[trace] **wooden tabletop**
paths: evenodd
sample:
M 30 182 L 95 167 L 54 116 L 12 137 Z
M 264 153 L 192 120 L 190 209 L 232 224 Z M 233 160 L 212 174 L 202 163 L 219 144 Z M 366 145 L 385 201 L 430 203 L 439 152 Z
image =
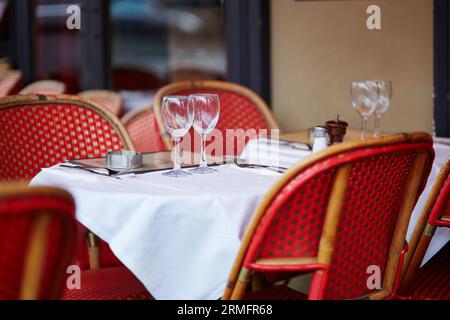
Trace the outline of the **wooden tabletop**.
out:
M 297 132 L 289 133 L 285 133 L 280 135 L 280 139 L 285 140 L 306 143 L 311 143 L 309 139 L 309 134 L 308 130 L 302 130 Z M 348 128 L 346 134 L 344 138 L 344 142 L 349 141 L 355 141 L 360 140 L 361 136 L 360 129 L 356 129 Z M 367 138 L 373 137 L 373 131 L 368 130 L 366 136 L 367 134 Z M 384 136 L 389 135 L 388 133 L 383 133 Z

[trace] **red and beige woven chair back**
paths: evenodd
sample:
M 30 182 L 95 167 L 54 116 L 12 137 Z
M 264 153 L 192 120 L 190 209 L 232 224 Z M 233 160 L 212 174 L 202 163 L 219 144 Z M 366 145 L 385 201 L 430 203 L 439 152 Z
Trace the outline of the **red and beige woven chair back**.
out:
M 7 71 L 11 70 L 11 63 L 9 59 L 10 58 L 1 58 L 0 61 L 0 75 Z
M 141 68 L 123 67 L 115 67 L 112 71 L 113 90 L 117 91 L 124 90 L 143 90 L 141 91 L 155 90 L 159 88 L 163 85 L 163 81 L 154 73 L 148 70 L 142 70 Z
M 53 95 L 57 95 L 65 93 L 66 89 L 66 85 L 62 82 L 53 80 L 41 80 L 32 83 L 28 85 L 19 92 L 23 95 L 30 94 Z
M 160 133 L 155 114 L 152 107 L 142 107 L 127 113 L 121 120 L 128 132 L 132 140 L 137 151 L 144 153 L 147 152 L 153 152 L 166 151 L 167 147 Z
M 0 181 L 29 180 L 39 172 L 41 168 L 46 168 L 69 159 L 91 158 L 102 157 L 110 150 L 134 149 L 133 145 L 120 121 L 116 118 L 105 108 L 79 97 L 60 95 L 62 96 L 31 96 L 16 96 L 0 99 Z
M 222 133 L 224 146 L 223 151 L 223 155 L 236 155 L 240 153 L 248 140 L 255 137 L 262 130 L 279 129 L 278 125 L 265 102 L 253 92 L 247 88 L 233 83 L 218 81 L 186 81 L 171 84 L 164 87 L 157 92 L 154 103 L 155 112 L 160 130 L 169 149 L 172 148 L 172 143 L 164 128 L 161 115 L 161 107 L 164 96 L 171 95 L 185 95 L 206 93 L 207 94 L 217 94 L 220 99 L 220 117 L 216 128 Z M 193 128 L 191 134 L 192 150 L 198 150 L 200 145 L 198 135 L 193 133 Z M 254 129 L 256 133 L 253 136 L 251 131 L 245 137 L 241 137 L 248 129 Z M 234 148 L 232 143 L 225 144 L 235 138 Z M 238 141 L 245 139 L 245 143 L 238 143 Z M 240 130 L 227 132 L 227 129 Z M 194 138 L 197 142 L 194 145 Z
M 69 194 L 59 189 L 38 187 L 32 188 L 15 185 L 2 185 L 0 189 L 0 300 L 11 300 L 24 299 L 28 300 L 45 299 L 59 299 L 61 295 L 65 281 L 66 270 L 72 257 L 76 230 L 74 215 L 74 202 Z
M 100 105 L 105 107 L 112 112 L 115 116 L 120 116 L 122 112 L 122 99 L 120 95 L 115 92 L 107 90 L 88 90 L 90 91 L 85 91 L 78 94 L 78 95 L 93 101 Z
M 25 96 L 19 95 L 0 99 L 0 181 L 7 181 L 30 180 L 43 168 L 49 167 L 69 159 L 91 158 L 102 157 L 109 151 L 125 149 L 134 150 L 132 142 L 120 121 L 105 108 L 81 97 L 61 95 L 57 96 L 29 95 Z M 109 265 L 116 265 L 120 264 L 104 243 L 100 242 L 101 259 L 94 264 Z M 79 245 L 75 263 L 84 269 L 95 263 L 88 261 L 86 246 Z M 85 233 L 81 229 L 79 233 Z
M 448 174 L 441 188 L 435 204 L 431 212 L 429 220 L 429 225 L 437 227 L 450 227 L 450 175 L 449 177 L 450 169 L 450 158 L 446 164 L 444 168 L 441 170 L 442 174 Z
M 393 291 L 400 255 L 403 250 L 408 223 L 412 210 L 429 173 L 434 156 L 431 137 L 424 133 L 412 133 L 333 146 L 322 152 L 310 157 L 287 172 L 260 205 L 246 233 L 230 277 L 229 285 L 224 295 L 225 299 L 242 299 L 247 283 L 253 274 L 286 272 L 291 275 L 310 272 L 314 273 L 308 299 L 333 299 L 384 298 Z M 379 268 L 382 284 L 380 290 L 371 290 L 367 285 L 369 265 Z
M 13 95 L 18 93 L 22 87 L 23 83 L 23 75 L 21 71 L 17 70 L 3 70 L 0 75 L 0 97 L 4 97 L 9 95 Z
M 409 296 L 413 285 L 418 275 L 421 264 L 426 253 L 432 238 L 435 232 L 438 227 L 450 227 L 450 160 L 449 158 L 441 170 L 434 183 L 410 240 L 409 249 L 405 260 L 404 275 L 400 287 L 399 294 L 402 296 Z M 447 296 L 450 292 L 450 288 L 446 288 Z

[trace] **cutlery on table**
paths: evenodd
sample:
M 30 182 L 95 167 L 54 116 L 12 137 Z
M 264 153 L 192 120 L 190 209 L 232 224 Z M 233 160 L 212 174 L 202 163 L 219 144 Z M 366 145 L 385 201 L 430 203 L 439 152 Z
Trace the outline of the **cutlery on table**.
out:
M 59 167 L 77 169 L 85 171 L 91 173 L 103 176 L 115 178 L 119 179 L 129 174 L 130 174 L 131 170 L 130 169 L 126 169 L 119 172 L 117 172 L 107 168 L 101 168 L 95 169 L 97 168 L 78 166 L 60 164 Z M 99 172 L 98 169 L 101 169 L 107 171 L 107 173 Z
M 233 161 L 238 167 L 243 168 L 257 169 L 259 168 L 266 169 L 280 173 L 284 173 L 288 168 L 274 166 L 257 164 L 253 164 L 246 162 L 246 160 L 238 158 L 239 157 L 234 157 Z

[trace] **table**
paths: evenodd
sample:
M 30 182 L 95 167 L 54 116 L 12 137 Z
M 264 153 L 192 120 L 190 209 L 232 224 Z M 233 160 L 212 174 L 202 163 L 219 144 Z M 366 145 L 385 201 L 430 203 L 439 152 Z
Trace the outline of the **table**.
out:
M 303 130 L 299 131 L 290 133 L 284 133 L 280 134 L 280 139 L 299 142 L 306 143 L 310 143 L 309 138 L 309 131 L 307 130 Z M 346 135 L 344 137 L 344 142 L 355 141 L 360 140 L 361 134 L 360 130 L 351 128 L 348 128 L 347 131 Z M 367 137 L 371 137 L 373 133 L 373 131 L 367 130 Z M 383 136 L 387 136 L 391 134 L 388 133 L 382 133 Z
M 67 189 L 74 197 L 77 208 L 77 219 L 110 245 L 112 251 L 136 276 L 156 299 L 219 299 L 223 294 L 228 276 L 237 253 L 246 227 L 256 207 L 271 187 L 279 179 L 280 174 L 273 171 L 265 170 L 242 169 L 231 165 L 216 167 L 220 171 L 215 175 L 195 176 L 179 179 L 163 177 L 160 172 L 138 175 L 132 178 L 121 180 L 84 173 L 74 169 L 59 169 L 55 168 L 43 171 L 31 181 L 31 185 L 51 185 Z
M 77 207 L 77 219 L 109 244 L 116 256 L 130 269 L 152 294 L 157 299 L 218 299 L 224 291 L 229 273 L 246 227 L 255 209 L 263 197 L 281 175 L 273 171 L 244 169 L 229 165 L 217 167 L 219 172 L 213 175 L 187 177 L 183 179 L 167 179 L 158 172 L 135 176 L 131 179 L 118 180 L 107 177 L 95 176 L 88 173 L 82 174 L 78 171 L 74 175 L 74 169 L 62 170 L 57 168 L 44 170 L 32 180 L 31 185 L 50 185 L 62 187 L 73 194 Z M 435 146 L 438 153 L 427 187 L 429 189 L 443 162 L 450 154 L 450 146 Z M 450 237 L 447 231 L 437 230 L 441 241 L 431 246 L 426 258 L 432 256 Z M 414 211 L 408 232 L 409 236 L 423 206 L 426 195 L 422 195 Z M 297 141 L 308 136 L 304 132 L 281 136 L 291 140 L 297 135 Z

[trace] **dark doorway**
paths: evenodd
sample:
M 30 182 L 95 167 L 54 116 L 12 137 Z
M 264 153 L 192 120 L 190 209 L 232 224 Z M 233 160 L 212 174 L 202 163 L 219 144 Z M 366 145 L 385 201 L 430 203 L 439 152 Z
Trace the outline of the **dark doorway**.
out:
M 450 50 L 449 46 L 450 42 L 450 3 L 446 0 L 435 0 L 434 3 L 434 115 L 436 135 L 440 137 L 450 137 L 450 60 Z

